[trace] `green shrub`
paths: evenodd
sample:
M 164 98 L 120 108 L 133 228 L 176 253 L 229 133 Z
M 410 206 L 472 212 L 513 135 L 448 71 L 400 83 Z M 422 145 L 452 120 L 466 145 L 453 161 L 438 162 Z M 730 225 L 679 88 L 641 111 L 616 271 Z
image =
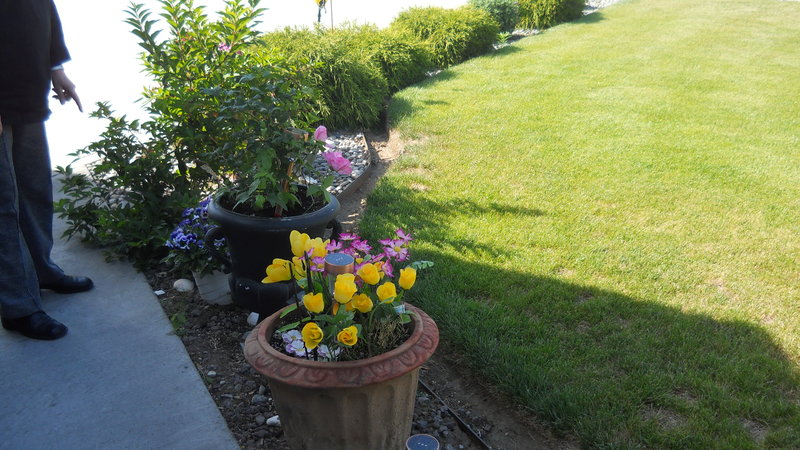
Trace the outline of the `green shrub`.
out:
M 434 68 L 431 59 L 431 54 L 426 45 L 417 37 L 409 33 L 402 33 L 395 30 L 385 29 L 366 37 L 362 44 L 367 51 L 371 52 L 370 59 L 379 66 L 388 84 L 389 92 L 393 93 L 425 79 L 428 72 Z
M 383 110 L 384 101 L 389 92 L 387 82 L 378 66 L 370 60 L 368 53 L 359 50 L 359 47 L 351 45 L 351 34 L 345 30 L 330 30 L 320 27 L 314 29 L 290 28 L 265 34 L 261 39 L 262 45 L 259 51 L 266 55 L 278 53 L 292 63 L 300 65 L 310 62 L 305 79 L 320 92 L 322 105 L 320 112 L 323 123 L 328 127 L 340 129 L 370 127 L 375 125 Z
M 519 0 L 520 16 L 518 26 L 522 28 L 527 28 L 544 29 L 561 23 L 570 21 L 581 17 L 585 4 L 585 0 Z
M 519 3 L 515 0 L 469 0 L 469 6 L 486 11 L 499 23 L 501 32 L 513 32 L 519 20 Z
M 252 27 L 261 11 L 256 0 L 226 0 L 224 14 L 213 22 L 190 0 L 161 0 L 163 14 L 158 15 L 167 24 L 159 24 L 141 4 L 132 4 L 128 9 L 128 22 L 144 51 L 142 57 L 144 68 L 154 82 L 143 94 L 148 118 L 142 122 L 115 116 L 108 104 L 100 103 L 92 116 L 108 123 L 100 139 L 73 154 L 87 160 L 87 173 L 78 173 L 69 166 L 56 168 L 63 178 L 62 190 L 67 196 L 56 204 L 56 210 L 67 223 L 66 236 L 80 235 L 86 240 L 106 248 L 112 258 L 129 257 L 139 269 L 149 266 L 166 255 L 165 242 L 186 207 L 196 205 L 199 200 L 218 187 L 214 175 L 224 175 L 225 155 L 218 155 L 217 150 L 230 134 L 218 118 L 226 96 L 208 94 L 212 90 L 234 92 L 242 77 L 270 68 L 277 75 L 269 80 L 270 85 L 289 84 L 293 89 L 305 91 L 302 81 L 303 66 L 288 66 L 278 59 L 266 60 L 247 50 L 255 44 L 258 34 Z M 161 27 L 167 39 L 157 39 Z M 313 109 L 318 105 L 312 103 L 307 109 Z
M 389 27 L 400 32 L 410 32 L 425 42 L 430 50 L 435 65 L 442 68 L 458 63 L 490 51 L 499 31 L 499 25 L 488 12 L 467 6 L 456 9 L 447 9 L 434 7 L 422 8 L 412 8 L 399 14 Z

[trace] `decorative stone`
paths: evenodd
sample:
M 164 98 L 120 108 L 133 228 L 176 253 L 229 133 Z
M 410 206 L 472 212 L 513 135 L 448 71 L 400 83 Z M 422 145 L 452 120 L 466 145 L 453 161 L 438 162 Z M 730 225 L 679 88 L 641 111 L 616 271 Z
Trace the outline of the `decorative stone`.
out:
M 207 374 L 208 377 L 212 378 L 217 376 L 217 372 L 212 370 L 210 371 L 208 371 Z
M 173 284 L 173 288 L 179 292 L 190 292 L 194 290 L 195 284 L 190 280 L 184 278 L 175 280 Z
M 282 425 L 281 424 L 278 414 L 267 419 L 266 424 L 269 426 L 274 426 L 278 427 Z
M 259 394 L 257 394 L 252 397 L 251 402 L 251 403 L 255 405 L 259 405 L 267 403 L 268 400 L 266 396 Z
M 248 316 L 247 318 L 247 322 L 250 326 L 254 326 L 258 324 L 259 314 L 255 312 L 251 312 Z

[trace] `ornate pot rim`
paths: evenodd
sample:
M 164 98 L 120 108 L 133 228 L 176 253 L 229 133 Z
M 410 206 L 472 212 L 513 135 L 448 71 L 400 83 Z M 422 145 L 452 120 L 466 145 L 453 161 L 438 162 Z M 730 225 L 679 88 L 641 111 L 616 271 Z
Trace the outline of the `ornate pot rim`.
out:
M 304 388 L 331 388 L 352 387 L 378 383 L 402 376 L 416 369 L 431 357 L 439 342 L 438 328 L 432 318 L 419 308 L 406 304 L 406 308 L 412 312 L 413 331 L 408 340 L 393 350 L 367 359 L 339 362 L 319 362 L 289 356 L 273 348 L 269 342 L 278 322 L 282 310 L 275 313 L 263 321 L 251 332 L 246 341 L 244 351 L 246 359 L 255 369 L 269 379 Z

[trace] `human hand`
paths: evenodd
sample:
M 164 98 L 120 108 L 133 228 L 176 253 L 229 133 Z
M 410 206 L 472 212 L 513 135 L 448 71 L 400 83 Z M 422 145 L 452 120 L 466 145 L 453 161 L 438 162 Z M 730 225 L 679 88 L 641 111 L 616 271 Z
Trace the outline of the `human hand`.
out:
M 51 74 L 52 83 L 55 94 L 53 97 L 59 100 L 62 105 L 69 100 L 75 100 L 76 104 L 81 112 L 83 112 L 82 105 L 78 96 L 75 90 L 75 86 L 66 75 L 63 69 L 59 69 L 57 70 L 53 70 Z

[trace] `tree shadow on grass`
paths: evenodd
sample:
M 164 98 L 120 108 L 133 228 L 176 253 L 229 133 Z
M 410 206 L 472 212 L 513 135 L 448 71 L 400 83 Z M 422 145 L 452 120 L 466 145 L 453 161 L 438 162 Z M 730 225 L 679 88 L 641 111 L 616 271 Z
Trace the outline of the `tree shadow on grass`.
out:
M 513 251 L 481 243 L 440 223 L 445 218 L 498 213 L 510 220 L 543 216 L 542 210 L 510 204 L 486 204 L 471 200 L 438 202 L 428 196 L 383 180 L 369 200 L 369 208 L 360 226 L 366 235 L 385 233 L 398 224 L 418 231 L 419 248 L 414 258 L 433 260 L 437 265 L 421 274 L 410 298 L 436 320 L 444 337 L 456 345 L 477 372 L 517 398 L 525 406 L 554 425 L 554 430 L 577 435 L 585 446 L 623 446 L 702 448 L 710 447 L 733 448 L 768 446 L 792 448 L 800 447 L 800 371 L 762 326 L 741 320 L 724 320 L 664 304 L 655 299 L 638 298 L 580 283 L 574 274 L 549 277 L 504 267 L 503 261 L 513 260 Z

